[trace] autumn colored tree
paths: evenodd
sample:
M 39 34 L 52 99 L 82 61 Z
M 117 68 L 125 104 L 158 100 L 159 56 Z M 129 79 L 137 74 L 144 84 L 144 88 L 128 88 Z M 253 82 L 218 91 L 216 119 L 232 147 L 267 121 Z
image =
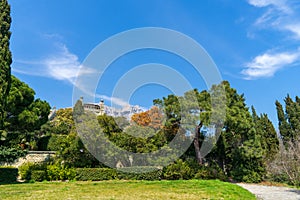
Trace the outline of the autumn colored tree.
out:
M 131 118 L 131 121 L 141 126 L 147 126 L 157 130 L 161 129 L 163 125 L 163 114 L 160 109 L 156 106 L 152 106 L 151 109 L 144 112 L 134 114 Z

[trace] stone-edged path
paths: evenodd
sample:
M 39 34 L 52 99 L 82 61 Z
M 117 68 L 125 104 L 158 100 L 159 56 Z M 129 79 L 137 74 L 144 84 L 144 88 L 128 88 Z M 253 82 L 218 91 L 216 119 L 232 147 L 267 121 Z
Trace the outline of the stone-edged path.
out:
M 240 183 L 236 184 L 246 189 L 252 193 L 256 195 L 256 197 L 260 200 L 300 200 L 300 190 L 295 189 L 291 188 L 274 186 L 267 186 L 252 184 L 251 184 Z

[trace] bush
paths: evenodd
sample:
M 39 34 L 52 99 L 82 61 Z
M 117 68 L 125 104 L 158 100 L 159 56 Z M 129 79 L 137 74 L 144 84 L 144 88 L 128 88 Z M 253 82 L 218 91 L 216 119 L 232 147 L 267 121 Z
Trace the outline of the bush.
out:
M 22 164 L 19 168 L 19 173 L 22 180 L 29 180 L 31 179 L 31 175 L 34 165 L 34 163 L 27 162 L 27 163 Z
M 28 181 L 32 179 L 32 173 L 35 171 L 45 171 L 46 173 L 47 165 L 45 163 L 41 164 L 42 163 L 34 163 L 29 162 L 22 164 L 19 168 L 19 173 L 22 180 L 26 180 Z
M 63 166 L 57 165 L 59 164 L 56 164 L 52 165 L 48 165 L 47 168 L 47 179 L 51 181 L 54 180 L 74 180 L 76 176 L 76 170 L 73 168 L 67 168 Z
M 96 181 L 109 180 L 116 179 L 117 175 L 117 173 L 115 169 L 107 168 L 77 168 L 76 171 L 76 180 L 83 181 Z
M 16 182 L 18 174 L 18 170 L 17 168 L 7 167 L 0 167 L 0 183 L 11 183 Z
M 31 180 L 38 181 L 40 182 L 44 180 L 47 180 L 47 172 L 42 170 L 35 170 L 31 172 Z
M 280 148 L 278 153 L 272 160 L 268 162 L 267 167 L 268 174 L 267 178 L 271 181 L 274 181 L 286 183 L 296 186 L 300 187 L 300 137 L 298 138 L 297 138 L 293 141 L 289 141 L 285 142 L 285 145 L 281 144 L 280 143 Z
M 164 180 L 165 179 L 170 180 L 187 179 L 191 179 L 193 176 L 193 170 L 189 167 L 188 163 L 183 161 L 180 159 L 175 162 L 176 163 L 171 164 L 164 168 L 163 173 Z
M 227 180 L 227 176 L 222 172 L 222 170 L 214 168 L 215 167 L 201 166 L 198 170 L 194 177 L 194 178 L 199 179 L 209 180 L 210 179 L 216 179 L 223 180 L 223 181 Z
M 29 181 L 32 180 L 36 181 L 51 180 L 49 181 L 56 180 L 71 180 L 75 179 L 76 173 L 75 169 L 71 168 L 68 168 L 55 164 L 48 165 L 44 163 L 45 164 L 30 163 L 28 162 L 19 167 L 19 173 L 21 177 L 21 179 Z
M 209 164 L 211 165 L 204 166 L 204 165 L 200 166 L 199 165 L 194 177 L 196 179 L 202 179 L 206 180 L 213 179 L 218 179 L 223 181 L 227 181 L 228 179 L 228 178 L 223 171 L 216 163 L 213 162 Z

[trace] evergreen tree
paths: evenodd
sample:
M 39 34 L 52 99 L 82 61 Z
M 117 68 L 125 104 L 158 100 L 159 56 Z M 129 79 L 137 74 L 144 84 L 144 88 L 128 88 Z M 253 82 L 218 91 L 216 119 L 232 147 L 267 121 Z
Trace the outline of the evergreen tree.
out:
M 284 143 L 286 143 L 291 140 L 295 140 L 300 137 L 300 100 L 298 96 L 294 102 L 292 99 L 288 94 L 284 101 L 285 103 L 285 112 L 283 108 L 283 106 L 278 102 L 280 101 L 276 101 L 277 116 L 278 116 L 280 135 Z
M 35 91 L 25 83 L 21 81 L 17 78 L 11 75 L 12 80 L 11 84 L 11 88 L 7 100 L 8 103 L 5 109 L 7 115 L 5 121 L 8 134 L 3 138 L 2 144 L 12 146 L 18 144 L 23 140 L 23 142 L 29 142 L 33 136 L 35 131 L 40 129 L 42 125 L 48 121 L 48 116 L 50 112 L 50 107 L 48 103 L 39 99 L 34 99 Z
M 261 146 L 264 152 L 263 151 L 263 156 L 265 161 L 271 160 L 277 153 L 279 149 L 279 142 L 277 134 L 275 129 L 272 123 L 269 119 L 267 115 L 268 114 L 262 114 L 259 116 L 257 115 L 254 107 L 252 105 L 252 115 L 255 126 L 256 132 L 258 137 L 260 138 Z
M 221 162 L 224 171 L 234 179 L 240 181 L 257 182 L 261 180 L 264 173 L 263 153 L 259 137 L 256 132 L 254 123 L 251 115 L 245 103 L 245 99 L 243 94 L 238 94 L 236 90 L 230 86 L 229 82 L 225 81 L 222 83 L 225 88 L 227 101 L 226 106 L 226 116 L 225 125 L 219 141 L 218 141 L 216 149 L 211 154 L 212 158 L 217 159 L 219 164 Z
M 216 146 L 206 158 L 206 162 L 213 164 L 218 163 L 225 173 L 234 179 L 239 181 L 256 182 L 261 181 L 265 172 L 264 157 L 264 150 L 261 142 L 261 138 L 260 134 L 266 134 L 256 132 L 254 121 L 248 108 L 245 103 L 245 99 L 243 94 L 238 94 L 236 90 L 230 86 L 229 82 L 225 81 L 220 84 L 213 86 L 209 92 L 205 91 L 199 92 L 196 90 L 186 92 L 183 97 L 177 97 L 170 95 L 161 101 L 157 100 L 155 102 L 164 106 L 166 112 L 167 120 L 172 126 L 167 126 L 172 133 L 179 128 L 186 127 L 188 123 L 195 128 L 198 126 L 194 117 L 195 115 L 194 111 L 200 108 L 200 115 L 198 119 L 199 126 L 196 130 L 198 134 L 195 134 L 194 142 L 184 157 L 193 156 L 200 166 L 203 162 L 203 157 L 200 150 L 205 140 L 210 139 L 203 129 L 213 123 L 215 127 L 221 134 L 218 141 L 216 141 Z M 267 116 L 262 115 L 261 123 L 267 122 Z M 273 141 L 267 141 L 264 145 L 268 148 L 268 144 Z M 266 132 L 270 129 L 266 124 Z M 225 96 L 220 92 L 225 91 Z M 197 100 L 193 99 L 193 96 L 196 96 Z M 262 137 L 267 138 L 267 134 Z M 213 102 L 211 98 L 215 98 Z M 212 107 L 211 103 L 215 103 Z M 192 130 L 190 126 L 188 129 Z M 223 101 L 225 103 L 219 103 Z
M 11 53 L 9 47 L 9 42 L 11 34 L 10 29 L 11 20 L 10 13 L 10 7 L 7 1 L 8 0 L 0 0 L 0 135 L 1 139 L 5 134 L 6 136 L 6 131 L 4 131 L 5 110 L 7 103 L 7 98 L 9 93 L 11 81 L 11 70 L 10 66 L 12 62 L 12 58 Z

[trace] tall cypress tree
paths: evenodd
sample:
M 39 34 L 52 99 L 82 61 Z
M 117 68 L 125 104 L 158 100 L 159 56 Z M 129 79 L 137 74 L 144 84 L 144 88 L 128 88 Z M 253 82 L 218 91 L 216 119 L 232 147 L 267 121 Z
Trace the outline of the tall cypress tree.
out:
M 288 94 L 287 96 L 284 100 L 285 104 L 285 112 L 282 105 L 277 101 L 276 102 L 276 106 L 279 124 L 280 135 L 285 143 L 291 140 L 297 140 L 300 136 L 300 100 L 298 96 L 294 102 L 293 100 Z
M 5 110 L 7 102 L 7 97 L 9 93 L 11 82 L 11 70 L 10 66 L 12 62 L 12 58 L 11 53 L 9 47 L 9 42 L 11 34 L 10 29 L 11 20 L 10 13 L 10 7 L 7 1 L 8 0 L 0 0 L 0 137 L 4 132 L 4 128 Z
M 275 156 L 279 149 L 279 142 L 277 134 L 275 129 L 272 123 L 268 117 L 267 114 L 261 114 L 259 117 L 257 114 L 254 107 L 252 105 L 252 114 L 253 120 L 255 125 L 256 133 L 259 137 L 260 138 L 261 146 L 264 152 L 263 151 L 263 156 L 265 161 L 271 160 Z

